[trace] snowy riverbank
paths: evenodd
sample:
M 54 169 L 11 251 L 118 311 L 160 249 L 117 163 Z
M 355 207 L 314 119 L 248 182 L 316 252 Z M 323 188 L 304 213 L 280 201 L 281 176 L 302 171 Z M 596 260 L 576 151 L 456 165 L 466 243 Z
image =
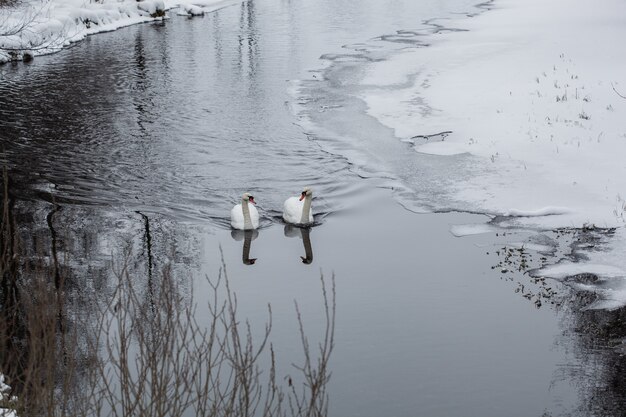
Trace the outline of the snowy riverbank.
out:
M 10 396 L 11 387 L 5 383 L 5 378 L 4 374 L 0 373 L 0 417 L 16 417 L 17 415 L 15 411 L 9 408 L 4 408 L 8 405 L 11 405 L 13 400 Z
M 545 271 L 545 275 L 559 276 L 589 272 L 604 278 L 593 287 L 609 301 L 603 306 L 616 306 L 626 304 L 626 261 L 622 255 L 626 245 L 626 158 L 626 94 L 626 55 L 619 44 L 626 36 L 626 3 L 616 0 L 591 3 L 580 0 L 557 0 L 546 3 L 538 0 L 497 0 L 489 11 L 472 18 L 447 23 L 463 31 L 437 33 L 429 39 L 430 47 L 408 50 L 388 60 L 372 64 L 363 84 L 375 86 L 362 97 L 368 106 L 368 112 L 394 131 L 400 139 L 413 143 L 417 152 L 442 155 L 470 153 L 483 160 L 475 177 L 457 179 L 453 194 L 456 199 L 467 203 L 469 209 L 506 217 L 501 224 L 505 226 L 529 226 L 543 228 L 578 227 L 589 225 L 606 228 L 619 227 L 603 252 L 586 252 L 589 261 Z M 414 135 L 426 135 L 453 129 L 444 140 L 427 143 L 414 141 Z M 409 68 L 413 72 L 398 71 Z
M 220 8 L 233 3 L 233 0 L 125 0 L 121 1 L 113 0 L 90 1 L 82 0 L 50 0 L 46 2 L 36 0 L 23 2 L 11 7 L 0 8 L 0 63 L 15 60 L 29 59 L 34 56 L 56 52 L 69 45 L 95 33 L 110 31 L 126 26 L 166 18 L 165 11 L 175 8 L 179 8 L 178 14 L 189 15 L 200 15 Z

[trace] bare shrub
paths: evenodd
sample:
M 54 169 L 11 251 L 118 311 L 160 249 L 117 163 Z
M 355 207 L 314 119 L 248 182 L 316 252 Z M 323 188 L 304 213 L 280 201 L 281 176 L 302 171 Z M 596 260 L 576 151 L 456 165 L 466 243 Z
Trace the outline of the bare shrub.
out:
M 5 7 L 11 6 L 15 4 L 17 2 L 14 0 L 0 0 L 0 8 Z
M 291 391 L 289 398 L 290 411 L 292 416 L 320 417 L 328 415 L 328 394 L 326 389 L 330 378 L 329 361 L 334 345 L 335 315 L 336 308 L 335 301 L 335 286 L 334 275 L 332 279 L 331 295 L 329 299 L 323 275 L 321 281 L 323 295 L 325 316 L 325 332 L 323 341 L 318 345 L 319 355 L 316 362 L 312 361 L 313 353 L 305 333 L 301 314 L 297 302 L 295 303 L 300 331 L 300 335 L 304 354 L 304 364 L 300 366 L 294 365 L 301 373 L 304 378 L 304 383 L 299 393 L 294 384 L 290 383 Z
M 4 171 L 2 193 L 2 217 L 0 223 L 0 368 L 12 390 L 8 397 L 16 396 L 16 400 L 4 405 L 15 409 L 21 417 L 40 415 L 66 415 L 75 401 L 93 354 L 86 349 L 84 341 L 87 335 L 80 330 L 79 323 L 67 309 L 64 274 L 60 274 L 56 256 L 47 256 L 43 248 L 39 246 L 35 256 L 27 256 L 19 235 L 19 228 L 13 215 L 14 199 L 10 197 L 8 176 Z
M 334 344 L 335 300 L 334 277 L 330 292 L 322 275 L 322 297 L 326 321 L 324 335 L 317 352 L 309 346 L 298 305 L 296 310 L 304 356 L 303 364 L 296 368 L 301 385 L 292 382 L 292 376 L 283 379 L 289 388 L 285 390 L 278 381 L 273 346 L 268 342 L 272 326 L 271 309 L 268 305 L 268 319 L 260 337 L 254 337 L 251 324 L 238 318 L 236 296 L 230 288 L 224 261 L 217 277 L 209 282 L 212 291 L 207 302 L 208 319 L 201 323 L 193 291 L 185 291 L 169 267 L 163 267 L 150 287 L 139 287 L 134 281 L 126 258 L 113 268 L 116 282 L 112 297 L 94 297 L 91 301 L 91 311 L 83 315 L 68 303 L 67 268 L 59 268 L 42 249 L 36 256 L 24 257 L 11 213 L 12 207 L 5 175 L 0 233 L 0 368 L 17 399 L 11 406 L 21 416 L 131 416 L 135 417 L 196 416 L 242 417 L 263 416 L 326 416 L 328 411 L 329 360 Z
M 0 63 L 7 61 L 16 61 L 23 60 L 27 62 L 31 60 L 39 53 L 47 53 L 61 49 L 67 40 L 71 39 L 77 32 L 69 25 L 65 25 L 61 28 L 53 29 L 48 25 L 49 19 L 48 15 L 49 7 L 49 2 L 24 2 L 8 0 L 0 0 L 0 2 L 5 1 L 4 5 L 0 4 Z

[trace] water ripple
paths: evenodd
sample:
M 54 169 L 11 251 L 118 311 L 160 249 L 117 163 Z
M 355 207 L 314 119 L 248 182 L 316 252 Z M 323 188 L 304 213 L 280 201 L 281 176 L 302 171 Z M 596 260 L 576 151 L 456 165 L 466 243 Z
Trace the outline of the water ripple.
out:
M 280 218 L 283 199 L 299 193 L 303 186 L 312 186 L 316 193 L 315 207 L 318 213 L 329 213 L 340 207 L 339 201 L 356 180 L 343 159 L 324 152 L 294 125 L 291 114 L 284 107 L 284 80 L 272 80 L 272 86 L 253 78 L 263 76 L 258 69 L 262 61 L 274 58 L 255 54 L 261 42 L 253 33 L 224 38 L 218 63 L 215 43 L 192 43 L 188 20 L 174 19 L 169 24 L 177 34 L 167 39 L 169 51 L 163 48 L 161 32 L 140 27 L 92 38 L 86 47 L 80 46 L 30 65 L 28 73 L 9 70 L 0 84 L 0 122 L 5 160 L 27 199 L 45 199 L 59 203 L 122 208 L 126 210 L 161 213 L 182 221 L 209 222 L 218 227 L 229 227 L 229 211 L 245 190 L 255 193 L 266 225 Z M 129 41 L 134 47 L 121 48 L 112 54 L 112 45 Z M 272 62 L 263 62 L 263 66 L 282 65 L 281 56 Z

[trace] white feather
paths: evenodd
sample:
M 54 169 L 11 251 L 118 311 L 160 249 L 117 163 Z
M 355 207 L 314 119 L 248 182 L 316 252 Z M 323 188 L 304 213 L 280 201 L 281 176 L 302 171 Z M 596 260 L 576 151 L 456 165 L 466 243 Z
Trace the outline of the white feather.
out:
M 244 198 L 242 199 L 242 203 L 235 205 L 231 211 L 231 226 L 235 229 L 241 230 L 252 229 L 257 229 L 259 226 L 259 216 L 258 211 L 254 205 L 248 202 L 248 201 L 244 193 Z M 243 204 L 247 204 L 250 216 L 251 227 L 246 227 L 246 225 L 243 208 Z
M 312 197 L 310 189 L 306 188 L 305 193 L 308 189 L 308 193 L 305 199 L 300 200 L 300 197 L 291 197 L 287 199 L 284 203 L 283 212 L 283 218 L 285 222 L 295 224 L 308 224 L 313 223 L 314 219 L 313 217 L 312 210 L 309 209 L 308 217 L 307 221 L 303 222 L 302 219 L 303 211 L 305 207 L 305 202 L 309 199 L 309 205 Z

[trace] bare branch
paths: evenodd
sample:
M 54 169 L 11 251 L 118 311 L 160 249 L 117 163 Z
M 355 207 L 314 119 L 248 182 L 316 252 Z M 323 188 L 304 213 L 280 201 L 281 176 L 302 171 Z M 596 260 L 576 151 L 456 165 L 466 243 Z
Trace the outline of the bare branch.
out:
M 0 55 L 8 56 L 10 60 L 16 60 L 25 59 L 28 54 L 32 57 L 34 51 L 40 51 L 49 52 L 61 49 L 68 39 L 77 34 L 71 34 L 67 24 L 50 30 L 54 25 L 46 25 L 50 21 L 46 17 L 46 11 L 49 4 L 46 0 L 35 6 L 30 3 L 21 3 L 8 7 L 0 8 Z
M 615 93 L 620 97 L 624 99 L 626 99 L 626 96 L 623 95 L 618 92 L 612 82 L 611 84 L 612 88 Z
M 301 313 L 296 303 L 296 312 L 304 354 L 304 363 L 295 377 L 286 379 L 287 396 L 278 382 L 274 348 L 269 341 L 272 324 L 272 310 L 268 305 L 268 317 L 258 336 L 248 321 L 241 319 L 237 311 L 237 298 L 229 283 L 224 263 L 219 275 L 209 286 L 206 306 L 196 306 L 192 289 L 185 286 L 188 280 L 177 277 L 168 266 L 150 278 L 150 286 L 136 273 L 131 247 L 110 268 L 115 280 L 102 288 L 83 294 L 86 308 L 78 310 L 70 301 L 75 295 L 66 286 L 75 276 L 62 277 L 58 287 L 50 279 L 54 267 L 43 246 L 37 256 L 22 249 L 18 236 L 20 228 L 13 219 L 6 173 L 0 208 L 0 302 L 4 311 L 0 315 L 0 371 L 5 374 L 17 400 L 9 405 L 21 416 L 61 416 L 72 417 L 127 416 L 286 417 L 291 410 L 293 417 L 326 417 L 328 409 L 327 383 L 330 377 L 329 358 L 334 346 L 335 296 L 334 276 L 330 289 L 322 276 L 322 338 L 319 344 L 308 343 Z M 72 274 L 72 270 L 63 266 L 57 269 L 62 273 Z

